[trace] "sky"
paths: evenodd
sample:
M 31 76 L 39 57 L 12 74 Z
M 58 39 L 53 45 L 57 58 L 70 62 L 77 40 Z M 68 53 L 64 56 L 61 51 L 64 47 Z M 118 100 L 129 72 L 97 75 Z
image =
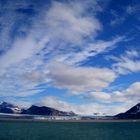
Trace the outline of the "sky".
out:
M 112 115 L 123 112 L 140 102 L 140 25 L 140 4 L 139 0 L 86 0 L 4 0 L 0 0 L 0 101 L 5 101 L 16 104 L 23 107 L 28 107 L 33 104 L 41 106 L 46 106 L 55 108 L 64 111 L 72 111 L 78 114 L 87 115 L 92 115 L 95 113 L 99 113 L 99 115 Z

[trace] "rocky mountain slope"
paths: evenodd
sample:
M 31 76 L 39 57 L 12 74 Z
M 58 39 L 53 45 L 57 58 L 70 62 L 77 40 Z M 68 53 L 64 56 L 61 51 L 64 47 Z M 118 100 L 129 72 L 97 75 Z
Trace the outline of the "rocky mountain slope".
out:
M 11 104 L 6 102 L 2 102 L 0 105 L 0 113 L 4 113 L 17 114 L 23 114 L 38 115 L 44 115 L 55 116 L 53 115 L 60 116 L 64 115 L 68 116 L 75 115 L 75 113 L 71 112 L 66 112 L 60 111 L 56 109 L 44 106 L 37 106 L 33 105 L 27 109 L 21 108 L 17 106 L 15 106 Z
M 6 102 L 2 102 L 0 105 L 0 113 L 9 113 L 14 114 L 18 113 L 16 114 L 21 113 L 21 111 L 22 109 L 17 106 L 15 106 L 11 104 Z
M 140 119 L 140 103 L 139 103 L 124 113 L 121 113 L 115 116 L 116 118 L 121 119 Z

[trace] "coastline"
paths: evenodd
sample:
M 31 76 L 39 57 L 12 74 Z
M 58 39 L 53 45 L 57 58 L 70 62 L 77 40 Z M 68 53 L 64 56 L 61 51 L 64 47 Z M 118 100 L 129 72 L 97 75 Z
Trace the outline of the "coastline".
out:
M 62 123 L 60 122 L 73 123 L 113 123 L 117 122 L 115 123 L 119 122 L 117 123 L 122 122 L 140 122 L 140 119 L 136 120 L 132 119 L 127 119 L 129 120 L 125 119 L 124 120 L 122 119 L 118 119 L 114 120 L 116 119 L 112 120 L 113 119 L 109 120 L 48 120 L 34 119 L 12 119 L 4 118 L 0 118 L 0 122 L 58 122 Z

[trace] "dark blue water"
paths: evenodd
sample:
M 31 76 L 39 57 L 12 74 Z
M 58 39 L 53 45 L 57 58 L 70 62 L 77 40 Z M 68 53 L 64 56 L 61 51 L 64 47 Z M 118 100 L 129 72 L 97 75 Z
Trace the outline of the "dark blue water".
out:
M 117 122 L 111 123 L 113 122 L 105 123 L 89 123 L 91 122 L 86 123 L 72 122 L 74 123 L 58 122 L 18 122 L 14 121 L 16 122 L 0 122 L 0 140 L 140 140 L 140 122 Z

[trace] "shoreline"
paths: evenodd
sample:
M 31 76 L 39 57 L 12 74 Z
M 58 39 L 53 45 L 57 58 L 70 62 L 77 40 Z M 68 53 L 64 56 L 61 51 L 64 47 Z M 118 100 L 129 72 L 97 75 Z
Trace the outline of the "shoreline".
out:
M 112 120 L 48 120 L 34 119 L 12 119 L 4 118 L 0 118 L 0 122 L 61 122 L 59 123 L 63 122 L 70 123 L 74 123 L 78 122 L 79 123 L 111 123 L 115 122 L 113 123 L 118 122 L 140 122 L 140 119 L 137 120 L 133 119 L 128 120 L 130 119 L 126 120 L 127 119 L 122 120 L 124 119 Z

